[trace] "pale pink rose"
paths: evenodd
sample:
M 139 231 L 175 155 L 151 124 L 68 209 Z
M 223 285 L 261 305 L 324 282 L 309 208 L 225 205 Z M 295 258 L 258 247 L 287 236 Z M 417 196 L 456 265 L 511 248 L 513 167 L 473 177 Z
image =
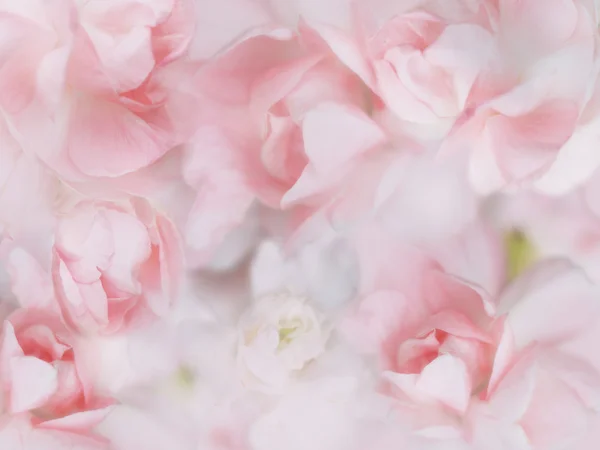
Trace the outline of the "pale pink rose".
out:
M 536 181 L 552 168 L 554 179 L 561 179 L 561 171 L 572 171 L 568 159 L 572 156 L 558 157 L 564 151 L 572 154 L 571 146 L 589 146 L 589 133 L 584 116 L 581 129 L 578 125 L 581 113 L 595 83 L 596 25 L 587 8 L 578 1 L 529 2 L 528 6 L 513 0 L 498 2 L 498 19 L 496 35 L 497 61 L 478 79 L 469 96 L 469 107 L 455 125 L 442 151 L 472 149 L 469 165 L 471 183 L 479 190 L 486 193 L 508 185 Z M 552 28 L 539 25 L 537 19 L 541 13 L 548 15 Z
M 55 239 L 52 273 L 56 295 L 65 322 L 71 327 L 86 333 L 111 333 L 164 315 L 177 297 L 182 267 L 182 261 L 177 232 L 169 219 L 156 211 L 144 200 L 133 198 L 130 202 L 121 204 L 96 202 L 84 202 L 79 204 L 67 215 L 60 220 Z
M 514 0 L 497 2 L 415 2 L 411 5 L 397 5 L 384 1 L 364 9 L 353 27 L 344 29 L 314 23 L 314 27 L 340 59 L 364 80 L 367 85 L 383 100 L 399 120 L 393 126 L 427 141 L 442 142 L 440 153 L 447 156 L 468 151 L 470 155 L 468 164 L 470 181 L 478 190 L 487 193 L 512 183 L 535 182 L 552 168 L 546 180 L 540 181 L 543 189 L 550 189 L 554 181 L 567 187 L 589 175 L 590 168 L 582 167 L 580 155 L 589 153 L 595 139 L 593 129 L 597 101 L 589 98 L 595 82 L 596 26 L 595 15 L 589 5 L 576 1 L 530 2 L 526 5 Z M 540 25 L 537 19 L 544 15 L 553 26 Z M 588 100 L 591 105 L 579 123 L 581 113 Z
M 446 2 L 432 2 L 416 1 L 411 4 L 382 1 L 369 6 L 360 5 L 352 25 L 339 28 L 316 22 L 309 22 L 328 44 L 340 59 L 358 74 L 400 120 L 398 124 L 405 132 L 421 136 L 428 140 L 442 137 L 467 107 L 467 98 L 478 76 L 489 64 L 494 55 L 494 36 L 489 24 L 487 5 L 473 6 L 465 0 Z
M 443 264 L 431 257 L 436 254 L 434 244 L 430 253 L 394 238 L 380 228 L 372 227 L 364 230 L 364 234 L 357 238 L 361 260 L 361 298 L 338 324 L 338 328 L 360 353 L 374 357 L 375 368 L 390 382 L 391 390 L 383 384 L 382 389 L 397 398 L 400 405 L 407 405 L 409 411 L 399 412 L 400 420 L 404 415 L 407 421 L 421 423 L 418 415 L 410 412 L 411 406 L 462 415 L 468 411 L 472 396 L 477 395 L 486 384 L 489 376 L 496 342 L 492 326 L 495 313 L 495 305 L 487 289 L 498 289 L 499 268 L 494 261 L 499 255 L 486 253 L 493 248 L 487 241 L 489 236 L 476 234 L 471 248 L 475 253 L 466 257 L 463 253 L 469 232 L 483 232 L 474 227 L 469 228 L 453 242 L 438 242 L 445 247 L 437 252 Z M 432 426 L 440 425 L 433 414 L 430 419 Z M 423 427 L 428 424 L 425 414 Z M 469 281 L 469 273 L 475 276 Z M 449 253 L 454 249 L 456 256 Z M 487 268 L 479 267 L 489 263 Z
M 84 180 L 90 177 L 114 177 L 135 171 L 152 163 L 181 141 L 185 122 L 179 108 L 186 102 L 174 92 L 184 72 L 173 63 L 184 54 L 193 30 L 189 9 L 192 5 L 186 0 L 159 2 L 147 0 L 116 2 L 63 0 L 53 3 L 30 1 L 17 8 L 5 1 L 0 6 L 3 13 L 2 27 L 7 38 L 0 52 L 4 63 L 0 81 L 4 92 L 0 104 L 19 144 L 30 154 L 35 154 L 63 177 L 73 180 Z
M 291 378 L 307 364 L 325 351 L 325 343 L 329 334 L 319 315 L 304 299 L 292 296 L 285 292 L 268 295 L 258 299 L 240 321 L 237 359 L 242 383 L 248 388 L 269 393 L 278 393 L 285 389 Z
M 445 278 L 429 277 L 420 302 L 406 302 L 400 307 L 398 293 L 388 292 L 364 300 L 359 309 L 363 327 L 371 330 L 370 342 L 382 345 L 392 370 L 384 373 L 392 388 L 389 392 L 397 401 L 393 422 L 402 432 L 386 431 L 392 440 L 425 448 L 528 449 L 546 449 L 554 445 L 583 449 L 595 437 L 594 425 L 599 418 L 600 385 L 597 381 L 600 362 L 592 344 L 598 337 L 600 306 L 597 301 L 599 288 L 588 279 L 582 271 L 561 260 L 548 262 L 527 273 L 503 292 L 495 313 L 491 314 L 482 308 L 469 318 L 465 313 L 477 311 L 469 308 L 476 296 Z M 438 307 L 443 297 L 451 309 L 423 317 L 420 311 Z M 391 340 L 385 330 L 393 330 L 398 322 L 402 323 Z M 418 321 L 426 326 L 414 327 L 414 317 Z
M 95 395 L 90 385 L 86 385 L 80 375 L 73 347 L 75 338 L 62 323 L 59 316 L 51 312 L 38 309 L 18 309 L 5 320 L 2 333 L 2 344 L 0 356 L 2 363 L 2 378 L 5 389 L 5 407 L 10 414 L 17 414 L 29 411 L 41 419 L 57 418 L 78 412 L 97 408 L 105 402 Z
M 211 260 L 222 241 L 253 214 L 257 204 L 279 209 L 318 202 L 339 183 L 361 156 L 384 141 L 386 135 L 365 114 L 367 103 L 362 84 L 356 75 L 343 66 L 311 30 L 302 28 L 298 34 L 286 29 L 258 31 L 256 35 L 246 36 L 198 70 L 194 82 L 194 93 L 205 107 L 199 115 L 199 128 L 187 147 L 183 170 L 185 181 L 199 192 L 189 216 L 186 234 L 187 244 L 198 253 L 198 262 Z M 332 135 L 331 140 L 323 138 Z
M 488 330 L 492 319 L 486 308 L 491 308 L 476 290 L 432 266 L 413 278 L 414 287 L 410 290 L 400 288 L 376 291 L 366 296 L 351 315 L 343 324 L 342 330 L 365 351 L 374 353 L 379 356 L 381 369 L 390 371 L 387 376 L 399 390 L 401 396 L 419 403 L 443 405 L 462 414 L 468 407 L 470 397 L 487 381 L 493 349 L 493 339 Z
M 487 389 L 470 413 L 471 437 L 481 448 L 495 448 L 493 442 L 503 435 L 506 442 L 514 442 L 513 448 L 547 448 L 565 446 L 573 448 L 587 448 L 594 440 L 594 423 L 597 423 L 600 389 L 598 378 L 600 362 L 593 344 L 598 337 L 598 323 L 600 312 L 597 301 L 599 289 L 578 269 L 562 261 L 556 261 L 539 267 L 514 284 L 505 294 L 500 304 L 500 312 L 507 312 Z
M 467 97 L 477 77 L 492 56 L 493 38 L 489 30 L 479 23 L 449 23 L 437 16 L 424 11 L 416 11 L 397 16 L 388 21 L 370 38 L 368 49 L 372 63 L 377 90 L 393 112 L 403 120 L 420 124 L 438 125 L 442 130 L 447 129 L 466 107 Z

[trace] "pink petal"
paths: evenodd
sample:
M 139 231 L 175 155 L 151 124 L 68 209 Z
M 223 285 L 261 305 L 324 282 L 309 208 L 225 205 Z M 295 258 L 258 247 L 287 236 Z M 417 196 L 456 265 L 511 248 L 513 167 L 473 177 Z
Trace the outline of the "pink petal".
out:
M 401 119 L 416 123 L 434 123 L 440 119 L 427 104 L 421 101 L 399 80 L 398 75 L 394 67 L 389 61 L 383 60 L 375 62 L 375 70 L 380 94 L 390 109 Z
M 242 223 L 250 207 L 255 199 L 254 195 L 236 173 L 221 172 L 212 179 L 206 181 L 200 190 L 190 213 L 186 227 L 186 242 L 195 249 L 204 251 L 221 242 L 227 233 Z
M 40 424 L 40 428 L 67 431 L 78 433 L 85 432 L 102 422 L 111 412 L 113 407 L 107 407 L 85 411 L 69 415 L 56 419 L 46 421 Z
M 521 420 L 522 425 L 532 443 L 540 448 L 555 446 L 559 448 L 568 446 L 576 438 L 584 434 L 588 426 L 587 421 L 592 417 L 592 413 L 583 405 L 572 391 L 560 381 L 555 379 L 552 372 L 537 371 L 533 396 L 527 411 Z
M 16 358 L 23 357 L 24 353 L 18 342 L 13 325 L 6 319 L 3 324 L 2 340 L 2 344 L 0 348 L 0 377 L 4 379 L 10 379 L 10 361 Z
M 18 413 L 37 408 L 41 406 L 55 393 L 58 386 L 57 375 L 57 371 L 52 365 L 37 358 L 28 356 L 12 358 L 10 364 L 11 381 L 10 400 L 10 409 L 11 413 Z
M 369 62 L 355 37 L 345 34 L 331 26 L 313 23 L 310 26 L 322 37 L 339 59 L 361 78 L 366 85 L 373 89 L 374 85 L 373 71 Z
M 491 338 L 486 333 L 481 330 L 466 316 L 458 311 L 448 310 L 444 310 L 432 316 L 427 322 L 427 328 L 442 330 L 452 335 L 467 339 L 475 339 L 484 342 L 491 342 Z
M 283 209 L 287 209 L 296 204 L 303 202 L 309 203 L 311 197 L 315 197 L 320 194 L 326 193 L 329 188 L 341 181 L 343 172 L 340 171 L 337 175 L 327 177 L 317 172 L 312 165 L 306 166 L 294 185 L 285 193 L 281 199 L 280 206 Z
M 534 185 L 543 193 L 554 195 L 564 194 L 590 179 L 600 164 L 600 152 L 596 151 L 600 141 L 600 115 L 587 123 L 580 124 L 558 154 L 552 166 Z
M 324 103 L 308 113 L 304 119 L 302 128 L 306 154 L 317 171 L 321 173 L 329 173 L 376 146 L 385 142 L 386 137 L 382 130 L 367 116 L 360 110 L 333 103 Z
M 341 330 L 348 340 L 356 346 L 361 352 L 377 352 L 388 338 L 400 327 L 405 323 L 406 312 L 409 307 L 408 301 L 400 292 L 392 291 L 377 291 L 363 299 L 354 312 L 350 313 L 340 324 Z M 398 351 L 394 347 L 394 352 Z
M 190 0 L 175 0 L 167 20 L 152 29 L 152 44 L 154 56 L 157 62 L 163 64 L 168 63 L 182 55 L 187 49 L 194 36 L 195 25 L 194 16 L 195 3 Z
M 471 393 L 471 382 L 466 365 L 462 360 L 451 355 L 441 355 L 423 369 L 416 384 L 416 388 L 452 408 L 460 413 L 464 413 L 468 407 Z
M 509 365 L 508 370 L 504 372 L 487 400 L 494 415 L 502 420 L 516 422 L 520 420 L 526 412 L 531 402 L 535 386 L 535 375 L 536 367 L 532 362 L 531 353 L 527 352 L 517 358 L 512 355 L 510 360 L 506 361 Z M 494 368 L 495 373 L 499 373 L 504 367 Z M 506 362 L 496 359 L 495 364 Z
M 577 268 L 566 268 L 561 271 L 547 272 L 542 266 L 528 277 L 513 287 L 515 294 L 520 291 L 520 300 L 510 308 L 508 315 L 507 322 L 511 328 L 517 348 L 523 348 L 533 342 L 542 342 L 555 343 L 578 335 L 597 322 L 600 315 L 600 305 L 596 300 L 599 294 L 598 287 L 589 280 L 584 272 Z
M 196 8 L 196 26 L 198 31 L 195 35 L 190 49 L 192 57 L 203 59 L 211 57 L 245 33 L 254 28 L 271 23 L 271 18 L 267 9 L 258 3 L 248 0 L 226 0 L 217 4 L 210 0 L 200 0 L 195 2 Z M 237 12 L 232 15 L 232 11 Z
M 44 271 L 40 265 L 30 254 L 19 248 L 17 248 L 10 253 L 8 265 L 7 269 L 11 277 L 12 287 L 13 292 L 23 307 L 46 307 L 52 304 L 54 298 L 54 294 L 51 282 L 50 274 Z
M 19 113 L 35 98 L 35 82 L 32 78 L 36 68 L 39 57 L 38 50 L 25 50 L 14 56 L 4 63 L 0 70 L 0 103 L 4 109 L 11 113 Z
M 181 240 L 178 232 L 175 226 L 168 218 L 161 215 L 157 215 L 156 220 L 156 225 L 160 236 L 159 249 L 160 255 L 159 255 L 161 274 L 161 283 L 163 288 L 163 292 L 169 299 L 169 305 L 178 297 L 182 283 L 182 277 L 184 266 L 184 260 Z
M 517 0 L 500 0 L 501 19 L 512 33 L 521 38 L 529 37 L 549 45 L 566 40 L 574 33 L 578 20 L 578 11 L 575 3 L 571 0 L 532 0 L 525 2 Z M 541 21 L 537 20 L 543 15 L 547 20 Z
M 160 134 L 141 118 L 124 108 L 112 103 L 87 98 L 81 98 L 74 101 L 72 106 L 70 127 L 68 139 L 68 155 L 80 171 L 89 176 L 102 176 L 113 177 L 129 173 L 149 165 L 159 158 L 169 149 Z
M 134 215 L 108 209 L 104 211 L 116 251 L 110 259 L 110 266 L 103 272 L 103 276 L 110 280 L 117 289 L 136 294 L 141 293 L 141 287 L 135 277 L 142 263 L 149 258 L 151 251 L 151 244 L 146 227 Z
M 486 132 L 489 136 L 491 146 L 498 161 L 500 168 L 512 178 L 521 179 L 537 174 L 540 170 L 545 169 L 554 161 L 558 152 L 573 134 L 578 116 L 578 108 L 574 102 L 566 101 L 548 101 L 534 110 L 525 115 L 519 117 L 495 116 L 489 118 L 486 123 Z
M 269 116 L 269 132 L 266 138 L 261 151 L 261 159 L 267 170 L 274 177 L 286 184 L 295 182 L 302 172 L 307 163 L 306 159 L 303 153 L 301 131 L 291 119 L 287 118 L 281 118 L 274 116 Z

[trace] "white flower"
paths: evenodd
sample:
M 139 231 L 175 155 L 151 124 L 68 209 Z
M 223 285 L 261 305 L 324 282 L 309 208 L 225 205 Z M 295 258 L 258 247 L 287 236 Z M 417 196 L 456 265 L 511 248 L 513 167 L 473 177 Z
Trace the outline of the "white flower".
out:
M 307 363 L 319 356 L 325 349 L 327 335 L 315 310 L 306 303 L 304 298 L 297 297 L 286 292 L 264 296 L 259 299 L 252 308 L 240 321 L 238 352 L 238 365 L 242 382 L 247 388 L 269 393 L 278 393 L 285 387 L 293 373 L 302 370 Z

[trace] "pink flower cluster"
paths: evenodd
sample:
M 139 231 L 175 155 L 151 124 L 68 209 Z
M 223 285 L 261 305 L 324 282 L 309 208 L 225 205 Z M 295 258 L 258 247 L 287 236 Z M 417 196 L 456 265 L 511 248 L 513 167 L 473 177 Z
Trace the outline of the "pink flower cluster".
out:
M 592 0 L 0 0 L 0 450 L 597 450 L 600 446 L 600 299 L 600 7 Z

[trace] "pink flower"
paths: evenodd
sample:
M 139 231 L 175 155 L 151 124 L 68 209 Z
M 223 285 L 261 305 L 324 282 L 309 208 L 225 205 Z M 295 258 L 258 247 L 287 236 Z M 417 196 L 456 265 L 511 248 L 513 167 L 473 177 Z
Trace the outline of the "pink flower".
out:
M 468 406 L 470 396 L 484 384 L 491 364 L 490 356 L 492 348 L 491 339 L 485 332 L 475 326 L 465 317 L 460 314 L 445 311 L 434 315 L 415 336 L 404 341 L 397 347 L 392 369 L 393 374 L 388 372 L 388 378 L 408 396 L 428 400 L 435 400 L 460 412 L 464 412 Z M 438 384 L 443 380 L 446 385 Z
M 569 146 L 578 142 L 587 145 L 579 136 L 579 132 L 588 133 L 583 120 L 584 129 L 578 128 L 581 113 L 595 82 L 594 68 L 596 47 L 595 24 L 588 9 L 578 1 L 531 2 L 526 6 L 516 1 L 499 2 L 496 41 L 498 60 L 480 76 L 469 96 L 470 107 L 455 125 L 445 145 L 458 151 L 459 147 L 471 149 L 470 178 L 476 189 L 486 193 L 513 183 L 533 182 L 539 179 L 555 164 L 553 178 L 560 177 L 561 172 L 570 170 L 568 158 L 559 157 L 564 148 L 570 153 Z M 537 25 L 537 17 L 544 12 L 550 14 L 549 22 L 554 24 L 552 29 Z M 467 141 L 476 142 L 475 147 Z
M 0 450 L 392 450 L 597 450 L 600 439 L 600 253 L 599 151 L 600 101 L 598 6 L 587 0 L 0 0 Z
M 25 150 L 36 155 L 63 177 L 73 180 L 84 180 L 90 177 L 114 177 L 135 171 L 154 162 L 182 140 L 182 125 L 177 108 L 183 105 L 181 98 L 176 99 L 175 87 L 183 72 L 173 64 L 185 51 L 193 30 L 189 9 L 191 5 L 187 0 L 160 2 L 141 0 L 114 2 L 62 0 L 51 4 L 33 1 L 15 9 L 6 3 L 0 7 L 3 13 L 1 26 L 8 39 L 0 51 L 4 62 L 0 82 L 3 88 L 0 106 L 5 112 L 16 139 Z
M 258 299 L 256 303 L 243 317 L 239 328 L 238 363 L 242 382 L 246 387 L 269 393 L 279 393 L 283 391 L 294 373 L 300 371 L 308 363 L 324 352 L 327 333 L 317 312 L 301 298 L 294 297 L 284 292 L 279 294 L 271 294 Z
M 362 78 L 365 82 L 386 104 L 399 120 L 394 126 L 425 141 L 441 144 L 440 155 L 455 155 L 467 151 L 470 156 L 468 163 L 470 181 L 478 190 L 487 193 L 513 183 L 536 182 L 556 163 L 550 178 L 544 181 L 546 188 L 556 179 L 565 186 L 589 174 L 589 169 L 578 165 L 576 155 L 581 155 L 594 139 L 590 126 L 597 114 L 579 119 L 596 81 L 594 69 L 596 48 L 595 23 L 593 12 L 579 1 L 528 2 L 526 6 L 515 0 L 480 2 L 459 1 L 451 5 L 441 2 L 419 2 L 411 8 L 382 2 L 358 18 L 354 27 L 344 30 L 322 25 L 313 26 L 343 62 Z M 538 17 L 550 13 L 552 28 L 539 25 Z M 564 146 L 568 155 L 558 158 Z
M 353 26 L 340 29 L 314 22 L 310 23 L 328 44 L 336 55 L 356 73 L 384 102 L 387 106 L 401 121 L 398 125 L 407 133 L 421 135 L 427 140 L 442 137 L 467 106 L 467 98 L 480 73 L 487 67 L 494 54 L 494 36 L 489 24 L 487 5 L 476 7 L 466 1 L 459 0 L 448 2 L 415 2 L 411 5 L 380 2 L 369 8 L 363 7 L 355 17 Z
M 84 383 L 78 370 L 76 356 L 73 349 L 74 337 L 64 326 L 57 315 L 47 311 L 36 309 L 19 309 L 8 317 L 3 326 L 2 343 L 0 357 L 2 370 L 1 374 L 5 390 L 6 410 L 13 415 L 29 411 L 41 419 L 58 418 L 73 413 L 101 407 L 101 401 L 94 394 L 91 386 Z
M 600 385 L 597 381 L 600 363 L 591 344 L 597 337 L 600 308 L 597 303 L 598 287 L 589 280 L 582 271 L 563 261 L 549 261 L 524 275 L 503 292 L 495 307 L 482 290 L 441 272 L 435 264 L 421 253 L 406 248 L 398 257 L 411 263 L 391 279 L 381 265 L 374 275 L 380 290 L 366 296 L 342 325 L 342 331 L 365 352 L 379 355 L 385 379 L 391 383 L 388 393 L 397 399 L 395 420 L 404 431 L 390 439 L 426 448 L 453 442 L 480 448 L 504 448 L 498 442 L 510 443 L 510 449 L 544 448 L 551 443 L 583 445 L 592 437 L 600 396 Z M 379 251 L 371 244 L 374 256 Z
M 600 362 L 593 345 L 598 336 L 598 323 L 600 312 L 597 301 L 598 287 L 590 282 L 581 271 L 562 261 L 542 265 L 519 280 L 505 294 L 500 304 L 500 312 L 507 311 L 488 385 L 480 403 L 476 401 L 469 417 L 472 440 L 482 447 L 494 448 L 492 444 L 501 434 L 506 442 L 514 442 L 512 448 L 546 448 L 553 445 L 584 448 L 597 440 L 594 429 L 598 416 L 600 385 L 597 381 L 600 367 Z
M 491 363 L 491 357 L 494 348 L 493 339 L 489 332 L 491 320 L 492 306 L 488 300 L 470 286 L 443 272 L 432 262 L 425 259 L 418 266 L 414 275 L 405 280 L 410 284 L 402 288 L 402 280 L 398 277 L 395 288 L 382 289 L 367 295 L 344 323 L 342 328 L 353 342 L 359 344 L 362 349 L 379 355 L 381 367 L 389 372 L 387 376 L 401 391 L 403 396 L 414 401 L 444 405 L 462 414 L 467 410 L 470 397 L 485 385 Z
M 586 182 L 594 178 L 594 174 L 599 165 L 595 150 L 598 139 L 597 128 L 600 118 L 600 78 L 597 78 L 591 96 L 580 113 L 577 129 L 558 154 L 555 162 L 546 173 L 533 183 L 536 190 L 549 195 L 560 195 L 565 194 L 582 185 Z
M 181 255 L 177 233 L 169 219 L 153 210 L 145 200 L 135 199 L 123 204 L 95 202 L 84 202 L 79 204 L 59 222 L 55 240 L 52 273 L 57 298 L 64 320 L 69 326 L 86 333 L 110 333 L 164 315 L 176 298 L 182 266 Z
M 424 11 L 416 11 L 396 16 L 384 24 L 368 41 L 368 49 L 372 63 L 377 91 L 396 115 L 405 121 L 442 126 L 442 130 L 447 129 L 466 107 L 467 97 L 480 72 L 485 68 L 492 54 L 493 37 L 490 31 L 483 24 L 470 22 L 451 23 L 437 16 Z

